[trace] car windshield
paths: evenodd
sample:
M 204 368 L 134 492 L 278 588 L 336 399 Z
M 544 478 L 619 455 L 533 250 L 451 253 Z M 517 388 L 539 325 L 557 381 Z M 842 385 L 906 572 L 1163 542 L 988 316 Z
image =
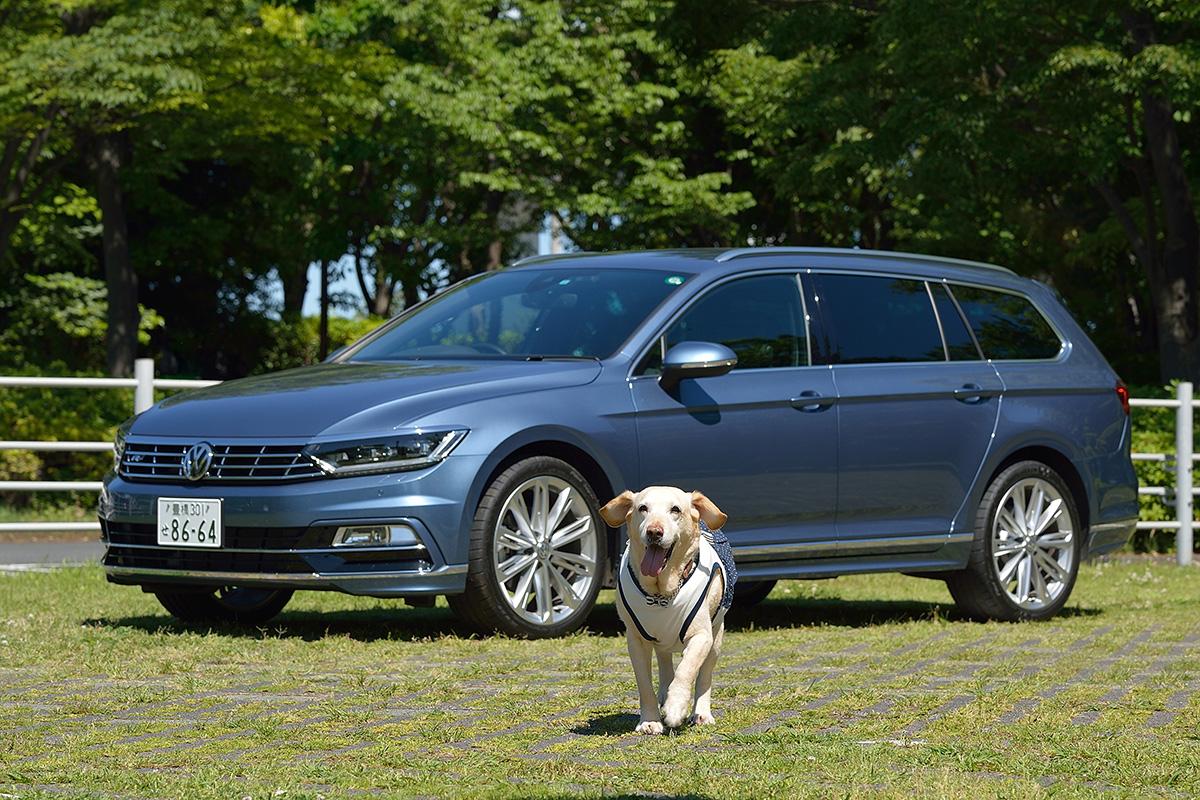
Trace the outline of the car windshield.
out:
M 612 355 L 651 311 L 684 282 L 688 276 L 655 270 L 566 268 L 552 269 L 518 269 L 489 273 L 463 282 L 403 316 L 378 335 L 346 355 L 350 361 L 463 358 L 604 358 Z

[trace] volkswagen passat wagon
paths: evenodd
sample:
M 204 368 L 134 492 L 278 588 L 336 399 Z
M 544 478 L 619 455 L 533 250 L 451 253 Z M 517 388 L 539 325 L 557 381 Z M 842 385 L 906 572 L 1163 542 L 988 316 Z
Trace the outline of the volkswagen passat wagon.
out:
M 296 589 L 321 589 L 429 603 L 442 594 L 463 618 L 480 627 L 526 636 L 560 635 L 582 625 L 603 586 L 611 584 L 621 542 L 599 519 L 597 506 L 627 487 L 666 484 L 703 490 L 729 514 L 742 604 L 760 600 L 776 580 L 889 570 L 945 580 L 960 609 L 974 618 L 1045 619 L 1064 607 L 1082 559 L 1120 547 L 1134 529 L 1138 509 L 1126 390 L 1106 361 L 1048 288 L 999 267 L 923 256 L 829 249 L 729 249 L 537 257 L 466 280 L 398 316 L 323 364 L 229 382 L 167 399 L 122 425 L 99 505 L 108 580 L 143 587 L 181 620 L 261 623 L 281 610 Z

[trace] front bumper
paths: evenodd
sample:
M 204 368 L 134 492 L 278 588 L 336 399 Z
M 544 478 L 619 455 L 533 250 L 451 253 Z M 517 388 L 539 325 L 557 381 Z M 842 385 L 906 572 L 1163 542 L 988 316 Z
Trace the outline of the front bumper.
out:
M 465 587 L 466 563 L 465 499 L 482 457 L 451 457 L 435 467 L 417 472 L 263 485 L 149 483 L 108 475 L 100 498 L 99 513 L 106 550 L 103 562 L 109 582 L 128 585 L 256 586 L 267 588 L 320 589 L 375 596 L 460 593 Z M 214 549 L 161 547 L 155 539 L 158 497 L 221 498 L 223 508 L 224 546 Z M 404 523 L 416 530 L 419 545 L 376 547 L 332 547 L 333 534 L 340 524 Z

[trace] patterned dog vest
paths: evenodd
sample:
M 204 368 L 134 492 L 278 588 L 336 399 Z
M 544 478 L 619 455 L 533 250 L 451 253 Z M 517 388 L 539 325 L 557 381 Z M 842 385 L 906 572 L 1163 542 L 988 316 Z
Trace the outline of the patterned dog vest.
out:
M 726 583 L 725 597 L 732 599 L 732 583 L 736 578 L 736 571 L 731 574 L 706 536 L 713 535 L 704 528 L 705 536 L 701 536 L 696 566 L 672 599 L 663 596 L 647 594 L 636 577 L 633 566 L 630 562 L 628 544 L 623 554 L 619 569 L 618 589 L 621 602 L 636 629 L 643 639 L 674 650 L 682 649 L 683 636 L 704 603 L 711 583 L 719 571 Z M 713 620 L 718 625 L 729 605 L 724 598 Z

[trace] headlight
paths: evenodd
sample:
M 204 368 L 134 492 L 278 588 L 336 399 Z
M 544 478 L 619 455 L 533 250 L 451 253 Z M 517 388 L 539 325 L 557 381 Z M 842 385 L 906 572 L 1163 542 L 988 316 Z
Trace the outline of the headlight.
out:
M 419 432 L 360 442 L 310 445 L 303 451 L 325 474 L 336 477 L 419 469 L 434 465 L 444 459 L 467 434 L 466 429 L 449 431 Z
M 117 429 L 114 440 L 114 470 L 118 471 L 121 463 L 125 447 L 128 428 L 127 424 L 123 424 Z

